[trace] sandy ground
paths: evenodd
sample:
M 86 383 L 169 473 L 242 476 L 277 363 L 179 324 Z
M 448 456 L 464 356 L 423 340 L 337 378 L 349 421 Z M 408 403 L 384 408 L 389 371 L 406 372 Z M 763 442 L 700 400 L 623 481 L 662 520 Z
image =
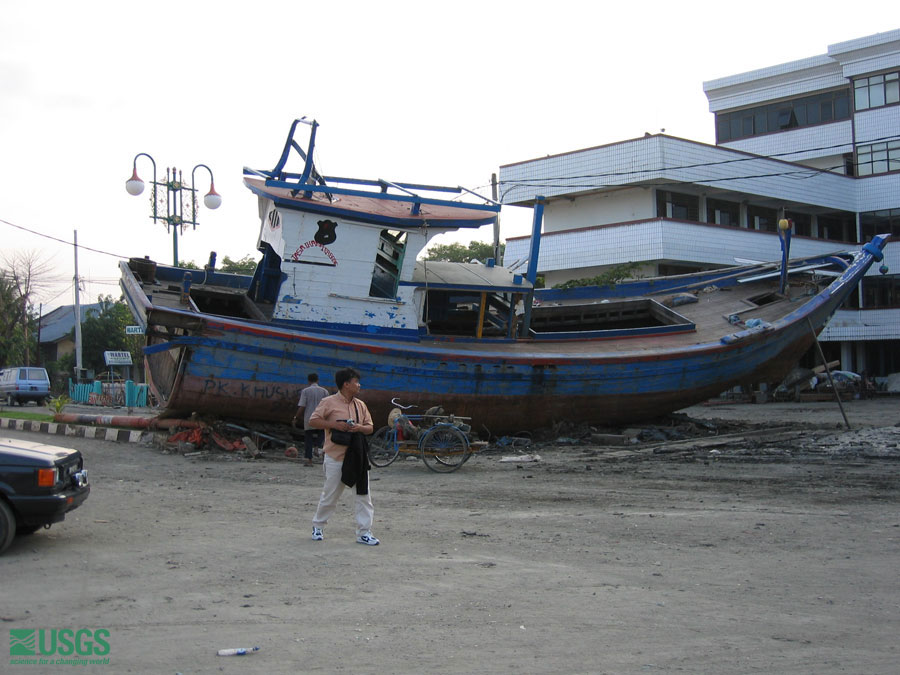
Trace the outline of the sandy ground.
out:
M 413 458 L 372 472 L 378 547 L 356 545 L 349 490 L 322 543 L 309 540 L 310 521 L 322 484 L 321 469 L 278 458 L 255 460 L 210 455 L 187 458 L 152 447 L 70 439 L 52 440 L 83 450 L 94 488 L 88 501 L 62 524 L 16 540 L 0 561 L 0 621 L 4 628 L 109 629 L 108 666 L 14 665 L 0 653 L 1 672 L 242 673 L 346 672 L 351 673 L 897 673 L 900 590 L 897 578 L 900 528 L 900 400 L 888 399 L 846 404 L 853 427 L 888 427 L 868 436 L 846 436 L 835 404 L 731 405 L 688 409 L 691 418 L 752 423 L 743 435 L 732 433 L 721 443 L 645 444 L 628 448 L 540 445 L 541 462 L 498 462 L 510 449 L 484 452 L 450 475 L 433 474 Z M 216 649 L 260 645 L 253 656 L 217 658 Z M 760 425 L 795 429 L 768 439 Z M 45 436 L 9 431 L 9 436 L 52 442 Z

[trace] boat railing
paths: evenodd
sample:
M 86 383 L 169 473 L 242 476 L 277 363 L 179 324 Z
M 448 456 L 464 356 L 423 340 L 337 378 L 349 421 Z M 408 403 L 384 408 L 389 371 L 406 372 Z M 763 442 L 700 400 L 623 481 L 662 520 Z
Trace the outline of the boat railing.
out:
M 259 170 L 244 167 L 243 172 L 245 176 L 264 179 L 267 187 L 285 188 L 291 190 L 294 196 L 302 192 L 304 197 L 308 199 L 315 193 L 320 193 L 332 200 L 337 195 L 372 197 L 412 203 L 412 214 L 417 215 L 422 205 L 455 206 L 468 209 L 499 212 L 501 203 L 462 186 L 439 186 L 378 179 L 374 180 L 321 175 L 315 168 L 313 155 L 318 122 L 304 118 L 294 119 L 282 152 L 275 166 L 271 171 Z M 303 160 L 304 166 L 302 173 L 284 171 L 292 150 Z M 299 124 L 309 125 L 310 129 L 308 143 L 306 151 L 294 138 Z M 416 191 L 457 194 L 457 198 L 450 200 L 426 196 Z M 472 195 L 484 203 L 472 203 L 458 200 L 465 194 Z M 338 185 L 378 188 L 378 191 L 338 187 Z M 403 194 L 390 194 L 387 189 L 393 189 Z

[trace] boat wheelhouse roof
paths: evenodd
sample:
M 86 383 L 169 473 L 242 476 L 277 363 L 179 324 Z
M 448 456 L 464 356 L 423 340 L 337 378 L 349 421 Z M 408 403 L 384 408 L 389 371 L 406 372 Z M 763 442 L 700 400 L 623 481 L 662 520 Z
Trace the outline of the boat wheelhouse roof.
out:
M 461 263 L 418 260 L 415 265 L 412 282 L 407 284 L 417 286 L 426 286 L 430 289 L 453 290 L 472 290 L 498 292 L 529 293 L 533 286 L 520 275 L 514 273 L 505 267 L 489 266 L 479 263 Z
M 330 186 L 306 185 L 270 179 L 264 179 L 244 178 L 245 185 L 256 194 L 272 199 L 276 206 L 289 209 L 343 217 L 357 221 L 397 227 L 478 227 L 494 222 L 500 206 L 428 198 L 417 194 L 401 195 L 384 192 L 369 192 L 361 190 L 349 190 Z
M 326 215 L 340 216 L 360 222 L 403 228 L 437 227 L 458 228 L 478 227 L 496 222 L 501 205 L 496 201 L 459 186 L 451 187 L 393 181 L 325 176 L 319 173 L 312 161 L 318 122 L 301 118 L 293 122 L 279 160 L 271 171 L 244 168 L 245 184 L 255 194 L 271 199 L 278 207 Z M 300 124 L 310 126 L 307 150 L 303 150 L 294 137 Z M 285 165 L 294 154 L 303 161 L 303 171 L 299 173 L 285 171 Z M 462 197 L 478 199 L 478 202 L 462 201 Z

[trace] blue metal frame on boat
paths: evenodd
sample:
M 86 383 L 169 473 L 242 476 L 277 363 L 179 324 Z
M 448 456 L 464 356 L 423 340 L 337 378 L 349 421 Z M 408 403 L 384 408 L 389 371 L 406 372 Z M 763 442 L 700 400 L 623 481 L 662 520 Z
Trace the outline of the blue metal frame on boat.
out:
M 478 227 L 495 222 L 501 207 L 499 202 L 462 187 L 440 186 L 394 181 L 322 176 L 315 168 L 313 159 L 316 131 L 319 125 L 316 121 L 302 118 L 293 121 L 281 155 L 275 167 L 270 172 L 244 168 L 244 176 L 263 178 L 265 187 L 290 190 L 290 198 L 283 198 L 266 193 L 278 205 L 287 208 L 300 208 L 306 211 L 350 217 L 375 224 L 468 227 Z M 338 195 L 380 199 L 392 202 L 411 204 L 409 218 L 392 217 L 371 213 L 362 215 L 358 212 L 334 206 L 333 197 Z M 471 218 L 446 219 L 436 224 L 421 219 L 422 205 L 447 206 L 473 211 Z M 482 200 L 483 204 L 435 198 L 417 194 L 414 190 L 451 193 L 459 195 L 470 194 Z M 294 138 L 298 124 L 306 124 L 311 127 L 307 151 L 303 150 Z M 284 171 L 292 149 L 300 156 L 305 164 L 300 174 Z M 328 183 L 378 187 L 379 191 L 368 191 L 335 186 Z M 328 196 L 328 202 L 315 203 L 311 201 L 314 193 Z M 248 182 L 248 186 L 255 194 L 263 194 L 262 190 Z M 295 200 L 300 192 L 304 201 L 301 208 Z M 404 194 L 389 193 L 388 189 L 396 189 Z

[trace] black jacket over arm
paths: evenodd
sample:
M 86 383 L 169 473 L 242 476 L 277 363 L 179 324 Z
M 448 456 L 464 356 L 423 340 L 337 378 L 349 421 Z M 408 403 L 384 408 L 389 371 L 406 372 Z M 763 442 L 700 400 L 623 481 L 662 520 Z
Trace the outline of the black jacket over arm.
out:
M 351 444 L 347 448 L 343 461 L 341 480 L 346 486 L 351 487 L 355 485 L 357 494 L 362 495 L 368 494 L 368 471 L 370 467 L 368 457 L 368 442 L 363 433 L 353 432 Z

